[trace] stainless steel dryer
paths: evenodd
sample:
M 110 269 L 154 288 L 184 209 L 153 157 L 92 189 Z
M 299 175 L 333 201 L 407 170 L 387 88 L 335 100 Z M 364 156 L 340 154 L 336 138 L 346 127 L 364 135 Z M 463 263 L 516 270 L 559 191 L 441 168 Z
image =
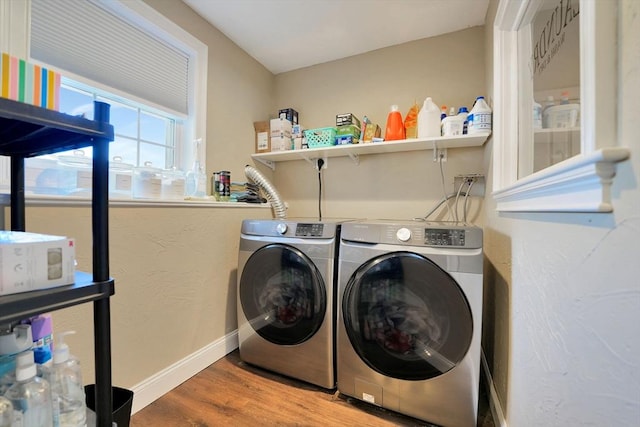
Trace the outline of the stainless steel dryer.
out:
M 276 219 L 272 220 L 245 220 L 242 224 L 238 264 L 238 329 L 240 358 L 245 362 L 326 388 L 335 388 L 335 296 L 334 285 L 337 273 L 337 253 L 341 220 Z
M 478 401 L 483 282 L 482 230 L 474 226 L 456 223 L 402 222 L 381 220 L 347 223 L 343 225 L 339 252 L 337 354 L 338 389 L 343 394 L 442 426 L 476 426 Z

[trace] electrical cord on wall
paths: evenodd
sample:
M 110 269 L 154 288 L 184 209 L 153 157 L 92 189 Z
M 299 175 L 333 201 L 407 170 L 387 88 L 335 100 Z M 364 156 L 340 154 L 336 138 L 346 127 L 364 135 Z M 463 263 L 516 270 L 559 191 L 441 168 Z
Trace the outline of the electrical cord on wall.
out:
M 445 183 L 445 178 L 444 174 L 443 161 L 444 156 L 441 152 L 438 158 L 438 160 L 441 177 L 441 182 L 443 194 L 443 203 L 445 203 L 447 208 L 448 214 L 448 218 L 450 219 L 452 218 L 451 209 L 448 202 L 449 199 L 446 192 Z
M 318 178 L 318 218 L 320 222 L 322 219 L 321 201 L 322 195 L 322 168 L 324 164 L 324 160 L 320 158 L 318 160 L 317 158 Z

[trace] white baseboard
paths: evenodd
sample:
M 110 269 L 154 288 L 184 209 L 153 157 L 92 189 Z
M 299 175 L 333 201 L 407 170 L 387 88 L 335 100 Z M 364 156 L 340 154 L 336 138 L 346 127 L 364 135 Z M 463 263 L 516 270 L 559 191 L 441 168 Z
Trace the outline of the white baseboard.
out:
M 481 351 L 481 366 L 484 373 L 485 374 L 487 391 L 489 398 L 489 403 L 492 413 L 492 415 L 495 425 L 499 427 L 507 427 L 507 423 L 499 400 L 497 394 L 489 368 L 483 351 Z
M 132 414 L 134 414 L 182 383 L 204 369 L 234 350 L 238 347 L 238 340 L 237 329 L 215 341 L 141 382 L 133 386 L 134 397 L 132 407 Z

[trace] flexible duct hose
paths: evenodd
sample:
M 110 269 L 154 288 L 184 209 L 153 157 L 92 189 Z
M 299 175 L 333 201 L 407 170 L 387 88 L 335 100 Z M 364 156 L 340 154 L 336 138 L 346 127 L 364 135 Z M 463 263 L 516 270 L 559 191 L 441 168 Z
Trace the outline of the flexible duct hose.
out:
M 268 179 L 255 168 L 249 165 L 246 165 L 244 170 L 246 177 L 260 187 L 264 192 L 267 199 L 270 203 L 277 219 L 286 219 L 286 207 L 275 188 Z

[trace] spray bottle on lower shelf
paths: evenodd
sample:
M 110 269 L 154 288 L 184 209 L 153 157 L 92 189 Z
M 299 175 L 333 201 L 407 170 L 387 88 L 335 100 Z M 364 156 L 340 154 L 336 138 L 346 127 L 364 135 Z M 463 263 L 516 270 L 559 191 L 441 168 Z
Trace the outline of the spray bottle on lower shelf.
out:
M 50 427 L 55 425 L 53 416 L 51 394 L 49 383 L 36 375 L 36 368 L 32 351 L 26 351 L 19 354 L 16 358 L 16 382 L 6 391 L 5 396 L 11 401 L 15 411 L 17 411 L 17 416 L 14 420 L 19 426 L 40 427 Z
M 80 363 L 76 357 L 70 354 L 69 346 L 64 341 L 64 337 L 75 332 L 69 331 L 58 334 L 58 339 L 54 342 L 53 363 L 50 369 L 49 378 L 54 409 L 53 411 L 58 414 L 58 425 L 61 427 L 86 427 L 86 409 L 85 396 Z

